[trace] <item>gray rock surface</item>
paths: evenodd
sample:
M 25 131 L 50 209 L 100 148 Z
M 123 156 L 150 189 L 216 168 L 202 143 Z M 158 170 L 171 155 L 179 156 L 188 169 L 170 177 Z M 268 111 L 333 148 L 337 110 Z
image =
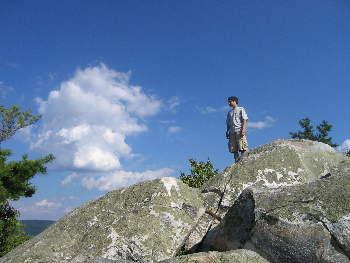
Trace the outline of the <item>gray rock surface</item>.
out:
M 221 223 L 218 227 L 215 235 L 212 239 L 212 249 L 219 250 L 228 250 L 240 248 L 248 248 L 257 252 L 272 262 L 296 263 L 313 262 L 329 263 L 333 262 L 342 263 L 350 263 L 350 173 L 341 175 L 334 175 L 306 184 L 281 188 L 252 187 L 245 190 L 230 209 Z
M 9 253 L 0 259 L 0 263 L 63 263 L 68 262 L 73 263 L 84 262 L 88 263 L 95 262 L 123 262 L 122 259 L 134 262 L 154 262 L 174 257 L 204 211 L 202 200 L 198 196 L 198 191 L 185 185 L 180 180 L 170 177 L 139 183 L 127 188 L 113 191 L 98 199 L 85 204 L 61 219 L 37 236 Z
M 103 263 L 194 262 L 267 262 L 266 258 L 272 263 L 325 262 L 350 263 L 350 160 L 323 143 L 301 140 L 278 140 L 254 149 L 239 162 L 227 168 L 220 174 L 212 179 L 201 189 L 193 189 L 174 178 L 165 178 L 139 183 L 127 188 L 113 191 L 98 199 L 89 202 L 71 212 L 40 234 L 0 259 L 0 263 Z M 180 252 L 191 252 L 219 250 L 227 252 L 212 251 L 176 257 Z
M 161 263 L 270 263 L 268 261 L 255 252 L 243 249 L 233 251 L 221 252 L 214 251 L 197 253 L 181 256 L 163 261 Z
M 327 176 L 330 172 L 334 172 L 341 162 L 345 162 L 348 158 L 337 152 L 328 145 L 318 142 L 306 140 L 277 140 L 254 149 L 250 152 L 239 162 L 228 167 L 220 174 L 212 179 L 203 187 L 201 196 L 206 204 L 206 209 L 217 215 L 217 219 L 207 214 L 200 219 L 199 223 L 192 233 L 187 241 L 188 248 L 193 250 L 208 251 L 211 242 L 211 238 L 215 231 L 215 226 L 220 222 L 218 219 L 223 217 L 244 189 L 252 185 L 269 187 L 276 188 L 274 187 L 302 184 L 314 181 L 322 176 Z M 344 171 L 346 164 L 343 168 L 336 170 L 339 172 Z M 201 238 L 205 236 L 204 240 L 201 244 Z

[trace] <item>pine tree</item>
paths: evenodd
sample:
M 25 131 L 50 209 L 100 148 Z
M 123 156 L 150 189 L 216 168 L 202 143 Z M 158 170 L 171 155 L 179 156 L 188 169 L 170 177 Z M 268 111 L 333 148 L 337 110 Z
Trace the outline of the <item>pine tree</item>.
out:
M 302 131 L 294 132 L 290 132 L 291 137 L 297 139 L 305 139 L 322 142 L 331 146 L 332 147 L 336 147 L 339 145 L 332 142 L 332 137 L 329 137 L 328 133 L 331 131 L 332 127 L 326 120 L 322 120 L 321 124 L 316 126 L 317 132 L 315 132 L 314 127 L 313 127 L 309 118 L 305 118 L 301 120 L 300 119 L 299 124 L 303 129 Z
M 20 111 L 20 106 L 12 106 L 12 107 L 8 109 L 1 105 L 0 106 L 0 116 L 1 120 L 0 133 L 0 143 L 8 139 L 15 134 L 18 130 L 31 125 L 38 121 L 41 117 L 40 115 L 36 115 L 32 114 L 31 110 L 23 111 L 25 112 Z
M 35 192 L 35 187 L 29 182 L 36 174 L 40 173 L 45 174 L 47 171 L 45 165 L 55 159 L 53 155 L 48 155 L 36 160 L 30 160 L 27 155 L 23 155 L 21 160 L 17 161 L 6 161 L 11 154 L 11 151 L 6 149 L 0 149 L 0 257 L 29 238 L 24 235 L 22 227 L 18 220 L 19 212 L 10 205 L 9 201 L 17 200 L 22 197 L 31 197 Z M 30 110 L 22 112 L 19 106 L 13 106 L 8 109 L 0 104 L 0 116 L 1 120 L 0 135 L 0 143 L 8 139 L 15 134 L 18 130 L 33 124 L 39 120 L 41 116 L 32 114 Z

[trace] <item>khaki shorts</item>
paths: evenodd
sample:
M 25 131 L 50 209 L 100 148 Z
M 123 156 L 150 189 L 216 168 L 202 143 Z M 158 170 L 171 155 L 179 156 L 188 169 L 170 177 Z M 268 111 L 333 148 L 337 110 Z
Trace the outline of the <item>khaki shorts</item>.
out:
M 241 133 L 230 133 L 230 137 L 228 143 L 229 152 L 231 152 L 231 153 L 240 151 L 240 152 L 249 150 L 248 149 L 248 144 L 246 136 L 242 136 Z

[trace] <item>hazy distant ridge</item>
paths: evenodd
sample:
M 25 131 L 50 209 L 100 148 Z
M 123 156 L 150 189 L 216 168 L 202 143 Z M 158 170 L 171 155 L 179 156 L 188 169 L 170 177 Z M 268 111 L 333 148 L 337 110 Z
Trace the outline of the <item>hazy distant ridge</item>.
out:
M 56 221 L 48 220 L 20 220 L 20 221 L 24 226 L 24 230 L 27 235 L 34 236 L 40 233 L 46 229 L 48 227 Z

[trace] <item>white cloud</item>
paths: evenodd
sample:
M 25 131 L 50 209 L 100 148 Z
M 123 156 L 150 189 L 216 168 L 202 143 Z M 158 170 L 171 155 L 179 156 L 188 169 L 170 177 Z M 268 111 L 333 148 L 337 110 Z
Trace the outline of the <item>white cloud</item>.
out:
M 162 104 L 160 100 L 151 95 L 145 94 L 141 87 L 129 85 L 130 73 L 118 72 L 102 64 L 77 71 L 73 77 L 60 85 L 59 89 L 51 91 L 46 99 L 36 98 L 39 105 L 39 113 L 43 115 L 42 122 L 42 129 L 36 134 L 31 134 L 32 141 L 31 148 L 46 153 L 53 153 L 56 157 L 53 168 L 78 171 L 113 171 L 122 167 L 120 159 L 124 157 L 132 157 L 132 147 L 126 143 L 126 136 L 146 131 L 147 127 L 143 120 L 148 116 L 158 113 Z
M 263 129 L 269 127 L 271 127 L 276 120 L 270 116 L 266 116 L 264 120 L 263 121 L 251 122 L 253 121 L 248 121 L 248 127 L 252 129 Z M 197 107 L 197 110 L 202 114 L 207 115 L 205 114 L 219 113 L 223 112 L 228 111 L 231 109 L 227 104 L 226 106 L 220 107 L 213 107 L 209 106 L 203 107 Z
M 276 120 L 270 116 L 266 116 L 265 119 L 266 120 L 254 122 L 248 121 L 248 127 L 254 129 L 262 129 L 266 128 L 271 127 Z
M 338 145 L 338 150 L 344 154 L 348 152 L 350 149 L 350 139 L 346 139 L 339 147 Z
M 197 109 L 200 113 L 205 115 L 206 114 L 216 113 L 221 112 L 227 111 L 231 108 L 230 107 L 226 105 L 227 106 L 220 107 L 216 107 L 218 108 L 210 106 L 202 107 L 197 107 Z
M 152 179 L 170 175 L 174 171 L 166 168 L 150 171 L 132 172 L 123 170 L 122 159 L 134 157 L 132 147 L 125 141 L 128 136 L 147 131 L 148 128 L 145 123 L 145 118 L 158 113 L 162 106 L 161 100 L 145 93 L 141 87 L 129 85 L 130 73 L 118 72 L 102 64 L 77 71 L 73 77 L 62 83 L 57 90 L 51 91 L 46 99 L 36 98 L 39 108 L 39 113 L 43 115 L 41 128 L 36 134 L 34 130 L 29 129 L 21 135 L 30 139 L 32 149 L 45 153 L 53 153 L 56 158 L 52 168 L 59 170 L 72 171 L 67 177 L 62 180 L 61 184 L 65 185 L 80 177 L 82 186 L 89 189 L 109 190 L 123 186 L 130 185 L 139 181 Z M 181 102 L 174 96 L 170 101 L 170 109 L 175 110 Z M 49 206 L 51 202 L 43 201 L 36 205 Z
M 39 201 L 34 204 L 35 206 L 40 207 L 52 208 L 53 207 L 60 207 L 61 205 L 60 203 L 50 202 L 48 200 L 44 199 L 44 200 Z
M 166 108 L 173 112 L 176 112 L 177 110 L 177 109 L 181 103 L 180 98 L 176 96 L 175 96 L 171 98 L 167 101 Z
M 181 127 L 177 126 L 170 126 L 168 129 L 167 133 L 169 134 L 167 135 L 171 135 L 179 132 L 183 129 Z
M 20 211 L 20 219 L 37 219 L 56 220 L 64 215 L 64 211 L 69 207 L 58 202 L 50 201 L 46 199 L 39 201 L 34 201 L 30 198 L 28 199 L 22 199 L 15 201 L 11 203 L 16 209 Z M 70 200 L 69 203 L 73 203 Z
M 86 177 L 82 180 L 82 184 L 85 188 L 90 189 L 94 189 L 94 188 L 98 189 L 102 191 L 107 191 L 126 186 L 128 186 L 137 182 L 170 176 L 174 171 L 168 168 L 165 168 L 157 170 L 149 170 L 141 172 L 119 171 L 101 176 L 97 177 L 89 176 L 91 177 Z
M 79 176 L 76 172 L 74 172 L 72 173 L 62 180 L 61 183 L 62 184 L 64 185 L 69 183 L 76 178 L 80 177 Z

